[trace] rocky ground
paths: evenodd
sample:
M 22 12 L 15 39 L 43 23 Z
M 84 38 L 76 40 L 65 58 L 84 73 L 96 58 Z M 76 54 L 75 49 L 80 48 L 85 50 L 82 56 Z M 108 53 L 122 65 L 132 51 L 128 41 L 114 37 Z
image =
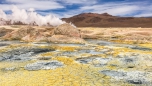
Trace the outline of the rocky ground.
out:
M 7 41 L 2 39 L 0 42 L 0 86 L 59 86 L 152 86 L 152 52 L 151 33 L 150 28 L 144 29 L 146 28 L 135 28 L 133 29 L 129 28 L 125 29 L 115 28 L 100 28 L 78 28 L 78 30 L 72 30 L 74 35 L 72 35 L 60 28 L 60 30 L 58 29 L 51 35 L 53 36 L 48 35 L 45 37 L 55 37 L 51 40 L 57 39 L 54 41 L 49 41 L 29 42 L 21 40 L 15 40 Z M 84 41 L 83 43 L 77 42 L 70 43 L 66 43 L 67 37 L 69 41 L 79 39 Z M 49 32 L 43 30 L 39 27 L 41 31 L 39 31 L 36 29 L 32 29 L 33 31 L 37 30 L 37 32 L 41 32 L 43 34 L 42 32 Z M 21 33 L 20 28 L 14 30 L 16 31 L 12 33 L 17 33 Z M 25 34 L 20 36 L 28 36 L 30 31 Z M 31 37 L 35 40 L 33 33 L 31 31 Z M 136 37 L 132 39 L 129 39 L 130 36 Z M 144 35 L 144 40 L 140 37 Z M 63 40 L 58 42 L 58 39 Z M 93 38 L 98 38 L 96 39 L 90 39 Z M 11 33 L 13 32 L 9 32 L 7 33 Z M 130 35 L 126 35 L 130 33 Z M 137 42 L 137 38 L 139 39 Z M 81 39 L 86 38 L 88 39 Z
M 127 44 L 115 43 L 101 40 L 91 39 L 87 39 L 85 44 L 58 44 L 42 42 L 36 43 L 27 43 L 16 41 L 0 41 L 0 76 L 1 74 L 0 81 L 0 85 L 3 86 L 22 86 L 20 85 L 27 86 L 37 86 L 41 85 L 46 86 L 74 86 L 103 86 L 101 85 L 108 86 L 138 86 L 136 85 L 143 86 L 150 86 L 152 83 L 152 48 L 147 46 Z
M 91 28 L 87 27 L 89 28 L 79 28 L 79 29 L 81 33 L 82 38 L 88 38 L 99 39 L 111 41 L 128 43 L 136 44 L 147 43 L 152 43 L 152 28 L 139 28 L 141 27 L 137 28 L 99 28 L 89 27 Z

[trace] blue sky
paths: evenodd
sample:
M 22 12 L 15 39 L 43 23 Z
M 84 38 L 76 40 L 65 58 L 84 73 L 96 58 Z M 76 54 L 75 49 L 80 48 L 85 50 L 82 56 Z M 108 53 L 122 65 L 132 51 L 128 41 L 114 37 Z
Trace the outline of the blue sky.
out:
M 70 17 L 74 15 L 76 15 L 82 13 L 88 12 L 97 13 L 105 13 L 105 12 L 115 16 L 128 16 L 143 17 L 152 16 L 152 0 L 0 0 L 0 9 L 1 9 L 7 13 L 10 13 L 10 11 L 12 7 L 12 5 L 16 5 L 17 7 L 21 9 L 25 9 L 27 10 L 31 8 L 34 8 L 36 12 L 37 12 L 42 15 L 46 15 L 51 14 L 55 15 L 61 18 L 64 17 Z

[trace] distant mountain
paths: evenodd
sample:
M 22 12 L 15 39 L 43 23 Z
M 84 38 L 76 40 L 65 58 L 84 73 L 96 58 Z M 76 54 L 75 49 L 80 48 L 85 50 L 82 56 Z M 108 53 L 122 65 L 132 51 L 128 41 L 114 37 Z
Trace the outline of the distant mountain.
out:
M 63 18 L 61 19 L 67 22 L 70 22 L 77 26 L 78 27 L 152 27 L 152 17 L 125 17 L 113 16 L 107 13 L 100 14 L 94 13 L 81 13 L 83 14 L 76 15 L 72 17 L 68 18 Z

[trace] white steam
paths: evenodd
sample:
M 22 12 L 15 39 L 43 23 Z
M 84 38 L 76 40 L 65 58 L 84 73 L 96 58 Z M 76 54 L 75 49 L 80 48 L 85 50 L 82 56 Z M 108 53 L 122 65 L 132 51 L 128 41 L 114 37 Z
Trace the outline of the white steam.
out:
M 22 22 L 24 24 L 35 24 L 39 26 L 46 25 L 58 26 L 59 25 L 65 23 L 65 22 L 56 17 L 52 15 L 43 16 L 35 12 L 36 11 L 32 8 L 31 8 L 28 10 L 23 9 L 19 9 L 15 6 L 14 5 L 11 11 L 12 11 L 12 14 L 9 15 L 5 14 L 5 12 L 4 11 L 0 9 L 0 19 L 2 19 L 6 21 L 11 21 L 11 25 L 12 24 L 15 22 Z M 2 23 L 2 20 L 1 21 Z

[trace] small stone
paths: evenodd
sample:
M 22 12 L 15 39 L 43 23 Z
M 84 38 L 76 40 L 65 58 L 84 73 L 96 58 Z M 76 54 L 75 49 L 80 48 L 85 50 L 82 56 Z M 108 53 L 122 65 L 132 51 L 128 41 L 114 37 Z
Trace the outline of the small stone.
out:
M 142 81 L 140 80 L 127 80 L 127 82 L 134 84 L 142 84 Z

